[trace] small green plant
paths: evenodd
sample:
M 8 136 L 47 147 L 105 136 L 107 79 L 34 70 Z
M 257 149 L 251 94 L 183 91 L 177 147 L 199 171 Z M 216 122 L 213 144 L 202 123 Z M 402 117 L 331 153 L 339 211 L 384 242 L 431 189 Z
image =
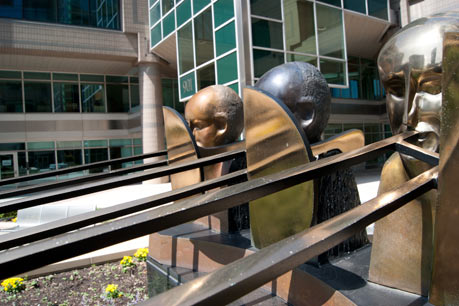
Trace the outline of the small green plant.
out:
M 135 264 L 131 256 L 124 256 L 120 263 L 121 264 L 123 268 L 123 272 L 127 272 L 131 267 L 135 266 Z
M 5 280 L 1 283 L 1 284 L 6 292 L 11 293 L 17 293 L 25 289 L 24 279 L 22 278 L 10 278 Z
M 109 284 L 109 286 L 108 284 L 105 290 L 105 293 L 108 298 L 113 299 L 120 297 L 124 294 L 118 290 L 118 285 L 113 284 Z
M 139 248 L 134 255 L 135 259 L 136 257 L 138 261 L 146 261 L 147 257 L 149 251 L 148 248 Z

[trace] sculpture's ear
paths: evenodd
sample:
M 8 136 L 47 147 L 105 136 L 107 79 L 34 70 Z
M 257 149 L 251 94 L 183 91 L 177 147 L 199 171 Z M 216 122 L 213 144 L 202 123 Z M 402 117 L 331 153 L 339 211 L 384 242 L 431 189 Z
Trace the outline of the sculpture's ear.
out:
M 296 109 L 296 114 L 294 115 L 301 117 L 302 127 L 304 129 L 312 123 L 315 118 L 316 114 L 316 109 L 315 111 L 316 104 L 311 97 L 306 97 L 304 96 L 300 98 L 301 99 L 297 102 Z
M 217 129 L 216 137 L 222 137 L 227 131 L 228 126 L 227 125 L 227 118 L 225 114 L 221 113 L 217 113 L 214 115 L 214 119 L 215 125 Z

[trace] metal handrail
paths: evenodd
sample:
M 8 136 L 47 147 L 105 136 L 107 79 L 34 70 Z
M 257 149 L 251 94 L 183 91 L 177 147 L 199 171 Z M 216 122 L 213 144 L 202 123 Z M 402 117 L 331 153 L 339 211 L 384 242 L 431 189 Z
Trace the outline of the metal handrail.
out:
M 149 158 L 167 155 L 167 150 L 157 151 L 159 152 L 148 153 L 127 157 L 120 158 L 97 162 L 92 163 L 84 165 L 77 166 L 61 169 L 48 171 L 43 173 L 32 174 L 24 176 L 17 177 L 0 180 L 0 186 L 18 183 L 33 180 L 54 176 L 85 170 L 103 167 L 109 166 L 117 164 Z
M 359 206 L 317 225 L 262 249 L 255 253 L 227 265 L 202 277 L 193 280 L 140 303 L 137 305 L 220 305 L 229 303 L 243 296 L 342 242 L 356 234 L 372 223 L 384 217 L 412 200 L 436 187 L 436 183 L 438 175 L 438 165 L 409 181 L 400 188 L 383 194 Z
M 402 135 L 398 135 L 350 152 L 344 153 L 326 158 L 267 176 L 217 190 L 207 194 L 160 206 L 155 209 L 102 224 L 89 228 L 85 228 L 52 238 L 31 243 L 3 252 L 0 261 L 0 279 L 21 273 L 61 260 L 79 255 L 121 242 L 155 232 L 242 204 L 276 192 L 295 185 L 374 158 L 388 151 L 397 149 L 396 143 L 400 143 L 416 133 L 409 132 Z M 425 159 L 426 155 L 421 150 L 419 155 Z
M 215 163 L 246 155 L 244 150 L 240 150 L 219 154 L 214 156 L 198 159 L 190 162 L 180 163 L 165 167 L 159 167 L 153 170 L 133 174 L 126 177 L 118 177 L 102 180 L 96 182 L 70 187 L 65 189 L 52 191 L 9 201 L 0 203 L 0 213 L 7 212 L 30 207 L 79 196 L 104 190 L 140 182 L 173 174 L 185 171 L 210 165 Z M 103 177 L 103 173 L 96 176 Z M 115 171 L 122 171 L 123 169 Z
M 135 172 L 146 170 L 153 168 L 167 165 L 167 160 L 157 161 L 158 162 L 144 164 L 115 170 L 112 171 L 86 175 L 84 176 L 67 179 L 39 184 L 30 186 L 23 187 L 12 190 L 7 190 L 0 193 L 0 199 L 8 198 L 12 197 L 25 195 L 48 190 L 62 188 L 107 178 L 119 176 Z

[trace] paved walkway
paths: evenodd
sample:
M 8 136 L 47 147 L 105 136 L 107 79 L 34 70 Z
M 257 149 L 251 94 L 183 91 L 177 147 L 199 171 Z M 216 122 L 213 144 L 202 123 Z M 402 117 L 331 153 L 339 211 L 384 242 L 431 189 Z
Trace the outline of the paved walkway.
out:
M 48 274 L 54 272 L 73 269 L 85 266 L 111 261 L 115 261 L 127 255 L 133 255 L 137 249 L 148 246 L 148 235 L 89 253 L 57 263 L 27 273 L 28 277 L 39 275 Z M 170 190 L 170 184 L 159 184 L 155 185 L 149 184 L 140 184 L 138 185 L 125 186 L 113 189 L 109 192 L 100 192 L 54 203 L 58 205 L 81 205 L 82 202 L 90 205 L 94 205 L 98 208 L 106 207 L 149 196 Z M 360 197 L 362 204 L 376 196 L 379 183 L 379 176 L 380 170 L 372 170 L 368 171 L 359 171 L 355 173 Z M 0 222 L 0 233 L 7 233 L 8 230 L 2 232 L 2 228 L 14 226 L 11 222 Z M 368 226 L 367 231 L 371 236 L 373 232 L 373 226 Z

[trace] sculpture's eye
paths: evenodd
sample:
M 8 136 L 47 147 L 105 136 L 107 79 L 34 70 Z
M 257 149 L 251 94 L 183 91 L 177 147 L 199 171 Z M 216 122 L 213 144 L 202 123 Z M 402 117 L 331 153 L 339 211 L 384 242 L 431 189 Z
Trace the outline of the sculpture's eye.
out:
M 394 96 L 402 98 L 405 94 L 405 84 L 404 80 L 399 77 L 395 76 L 395 77 L 390 78 L 384 82 L 384 86 L 389 94 L 390 94 Z

